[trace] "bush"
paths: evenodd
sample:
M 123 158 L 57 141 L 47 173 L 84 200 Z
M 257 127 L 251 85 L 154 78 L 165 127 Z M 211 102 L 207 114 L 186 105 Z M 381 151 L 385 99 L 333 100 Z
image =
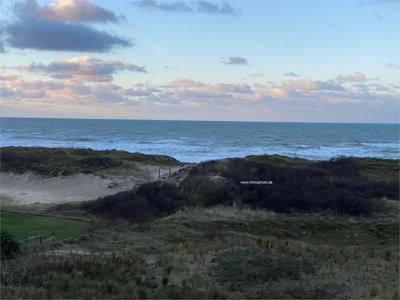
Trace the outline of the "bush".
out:
M 359 176 L 360 166 L 355 160 L 346 158 L 314 163 L 307 166 L 294 166 L 275 165 L 270 163 L 240 159 L 232 159 L 221 161 L 211 161 L 200 164 L 192 170 L 183 185 L 184 194 L 190 199 L 195 199 L 195 203 L 203 203 L 212 205 L 221 204 L 231 204 L 226 199 L 239 199 L 244 203 L 256 208 L 272 209 L 278 212 L 290 212 L 294 210 L 311 212 L 329 209 L 339 213 L 355 215 L 368 215 L 374 212 L 376 199 L 387 197 L 393 199 L 399 199 L 399 188 L 397 182 L 370 181 Z M 229 186 L 226 182 L 218 187 L 213 186 L 217 183 L 206 180 L 211 176 L 222 176 L 231 186 L 225 194 L 219 192 L 220 190 L 224 191 L 223 187 Z M 272 181 L 272 185 L 241 184 L 241 181 Z
M 208 206 L 219 205 L 217 204 L 231 205 L 234 201 L 237 196 L 238 192 L 237 187 L 233 184 L 224 178 L 212 178 L 205 176 L 196 176 L 198 177 L 193 177 L 183 183 L 183 193 L 187 199 L 190 205 Z
M 355 177 L 360 175 L 361 167 L 359 162 L 358 162 L 353 158 L 336 158 L 326 161 L 316 162 L 313 167 L 321 168 L 325 169 L 329 171 L 331 175 L 335 176 L 344 177 Z
M 163 215 L 174 211 L 183 205 L 211 206 L 216 205 L 231 205 L 238 202 L 256 208 L 263 208 L 286 213 L 294 211 L 307 212 L 318 212 L 324 210 L 331 210 L 341 214 L 360 215 L 371 215 L 375 210 L 376 201 L 382 198 L 399 199 L 399 189 L 398 182 L 392 181 L 371 181 L 360 176 L 360 165 L 356 160 L 346 158 L 322 162 L 317 162 L 297 166 L 281 164 L 277 165 L 269 162 L 243 159 L 230 159 L 200 163 L 191 170 L 179 187 L 168 183 L 156 182 L 141 185 L 137 190 L 128 191 L 105 197 L 90 203 L 83 204 L 84 208 L 96 213 L 138 221 L 146 220 L 152 217 Z M 243 184 L 242 181 L 272 181 L 272 184 Z
M 124 191 L 116 194 L 100 198 L 94 201 L 81 203 L 81 207 L 91 212 L 103 214 L 113 218 L 121 218 L 133 221 L 141 222 L 150 219 L 150 218 L 172 212 L 182 205 L 183 201 L 179 189 L 175 186 L 171 184 L 158 182 L 154 182 L 141 185 L 137 190 Z
M 1 260 L 10 259 L 15 257 L 19 254 L 20 250 L 20 245 L 10 233 L 5 231 L 1 231 L 1 238 L 0 236 L 1 242 Z

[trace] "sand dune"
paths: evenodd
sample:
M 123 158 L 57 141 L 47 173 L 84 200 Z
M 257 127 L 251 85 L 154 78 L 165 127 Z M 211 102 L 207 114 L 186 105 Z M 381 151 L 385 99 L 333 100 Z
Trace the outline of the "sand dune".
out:
M 76 174 L 69 176 L 44 177 L 31 173 L 18 174 L 12 173 L 0 173 L 0 198 L 1 204 L 27 204 L 40 203 L 44 204 L 91 200 L 103 196 L 112 194 L 132 188 L 139 184 L 158 179 L 158 167 L 152 166 L 147 168 L 146 176 L 141 172 L 131 175 L 110 175 Z M 164 168 L 160 170 L 161 176 L 166 176 L 170 170 Z

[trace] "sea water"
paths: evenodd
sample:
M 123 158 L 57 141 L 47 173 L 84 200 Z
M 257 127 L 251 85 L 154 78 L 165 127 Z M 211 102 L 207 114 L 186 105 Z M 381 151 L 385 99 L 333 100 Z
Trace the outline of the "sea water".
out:
M 248 155 L 275 154 L 319 160 L 342 156 L 372 157 L 385 158 L 400 158 L 399 146 L 400 140 L 400 124 L 354 124 L 332 123 L 294 123 L 248 122 L 186 121 L 124 120 L 64 119 L 30 118 L 0 118 L 0 146 L 35 146 L 58 147 L 73 147 L 99 149 L 113 149 L 152 154 L 161 154 L 168 155 L 185 162 L 194 162 L 231 157 L 243 157 Z

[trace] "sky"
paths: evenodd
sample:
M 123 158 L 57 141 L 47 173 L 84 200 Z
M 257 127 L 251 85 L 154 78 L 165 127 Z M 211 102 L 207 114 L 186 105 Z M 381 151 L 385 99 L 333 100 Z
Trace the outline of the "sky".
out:
M 49 0 L 0 0 L 0 116 L 130 119 L 217 120 L 244 121 L 397 123 L 400 119 L 400 0 L 234 0 L 230 1 L 208 0 Z

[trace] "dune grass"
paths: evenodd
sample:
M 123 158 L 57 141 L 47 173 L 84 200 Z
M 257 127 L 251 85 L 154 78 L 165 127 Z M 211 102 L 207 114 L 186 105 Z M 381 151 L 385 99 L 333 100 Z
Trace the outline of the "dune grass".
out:
M 18 239 L 23 239 L 32 236 L 42 235 L 44 237 L 49 237 L 54 233 L 57 240 L 62 240 L 74 237 L 88 230 L 89 224 L 82 221 L 63 218 L 21 213 L 0 210 L 1 222 L 1 230 L 7 231 L 14 235 Z
M 31 172 L 45 176 L 62 176 L 80 173 L 100 173 L 111 169 L 115 170 L 132 169 L 132 163 L 139 163 L 166 166 L 172 166 L 180 163 L 172 157 L 161 155 L 150 155 L 139 153 L 132 153 L 124 151 L 110 150 L 98 150 L 74 148 L 57 148 L 35 147 L 0 147 L 1 172 L 13 172 L 19 174 L 27 172 Z

